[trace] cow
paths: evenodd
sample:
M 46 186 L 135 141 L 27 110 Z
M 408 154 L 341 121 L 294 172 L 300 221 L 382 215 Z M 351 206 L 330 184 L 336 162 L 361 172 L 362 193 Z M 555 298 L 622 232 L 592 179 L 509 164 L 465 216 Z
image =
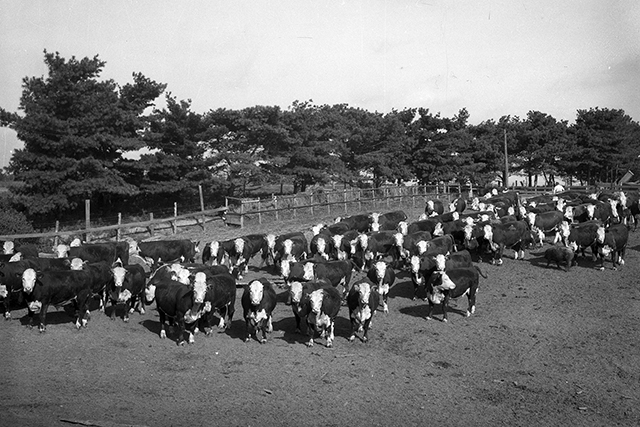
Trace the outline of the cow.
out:
M 28 268 L 22 274 L 23 293 L 27 302 L 29 318 L 29 327 L 33 327 L 33 315 L 39 315 L 38 332 L 46 332 L 46 316 L 49 305 L 59 306 L 73 303 L 77 313 L 75 325 L 79 329 L 87 326 L 89 309 L 89 301 L 92 295 L 92 284 L 91 273 L 87 271 L 63 270 L 56 270 L 37 273 L 33 268 Z
M 219 265 L 228 264 L 228 256 L 234 245 L 234 239 L 223 241 L 217 241 L 215 240 L 205 245 L 202 251 L 202 263 L 209 265 Z
M 616 270 L 618 265 L 624 265 L 624 260 L 629 232 L 628 227 L 624 224 L 620 223 L 609 226 L 605 231 L 604 236 L 599 236 L 597 243 L 597 251 L 601 260 L 600 270 L 604 270 L 604 261 L 606 256 L 611 255 L 611 258 L 614 270 Z
M 373 262 L 384 256 L 391 256 L 394 262 L 398 261 L 395 249 L 396 248 L 395 233 L 391 231 L 381 231 L 362 234 L 358 237 L 359 256 L 354 256 L 359 268 L 368 269 Z
M 188 333 L 188 344 L 194 343 L 194 331 L 201 316 L 210 309 L 205 302 L 207 288 L 206 275 L 201 272 L 196 274 L 193 285 L 186 285 L 180 282 L 169 279 L 162 280 L 156 284 L 147 283 L 145 291 L 146 304 L 151 303 L 155 298 L 161 328 L 160 333 L 160 339 L 166 338 L 165 322 L 168 318 L 173 320 L 178 326 L 178 336 L 176 341 L 179 346 L 185 345 L 184 333 Z
M 16 262 L 6 263 L 0 263 L 0 298 L 4 307 L 4 314 L 5 320 L 11 319 L 11 305 L 19 306 L 24 302 L 22 290 L 23 289 L 22 278 L 23 272 L 30 268 L 39 271 L 38 264 L 31 259 L 27 259 Z
M 268 255 L 267 262 L 271 261 L 275 266 L 279 265 L 280 261 L 285 253 L 284 242 L 287 240 L 292 240 L 297 247 L 304 247 L 304 253 L 306 254 L 308 250 L 308 243 L 306 238 L 302 232 L 296 231 L 297 232 L 286 233 L 281 235 L 267 234 L 265 237 L 267 244 Z M 302 254 L 301 253 L 299 259 L 301 258 Z
M 314 271 L 315 261 L 310 260 L 306 260 L 299 262 L 294 262 L 287 260 L 282 260 L 280 267 L 285 286 L 289 286 L 290 282 L 297 281 L 305 282 L 314 280 Z
M 276 293 L 271 283 L 265 277 L 252 281 L 246 285 L 241 300 L 241 304 L 243 308 L 246 327 L 246 335 L 245 342 L 249 341 L 253 334 L 262 345 L 267 342 L 266 334 L 271 333 L 273 329 L 272 322 L 272 313 L 276 306 Z M 257 336 L 260 332 L 262 337 Z
M 391 266 L 383 261 L 379 261 L 374 264 L 374 268 L 370 269 L 367 274 L 367 278 L 376 285 L 376 287 L 382 301 L 384 313 L 389 313 L 388 304 L 388 296 L 390 288 L 395 282 L 395 273 Z M 376 305 L 375 309 L 377 309 Z
M 144 241 L 137 244 L 138 255 L 143 258 L 147 258 L 151 260 L 154 266 L 158 266 L 160 262 L 167 263 L 178 261 L 195 262 L 196 255 L 199 251 L 199 242 L 193 242 L 187 239 L 181 239 L 177 240 Z
M 493 254 L 491 261 L 492 264 L 502 265 L 503 261 L 502 256 L 505 248 L 512 248 L 515 252 L 514 259 L 524 259 L 524 249 L 529 247 L 533 240 L 533 236 L 527 224 L 523 221 L 517 221 L 509 223 L 489 224 L 484 225 L 483 230 L 484 237 L 487 241 L 490 249 Z
M 420 285 L 425 284 L 436 270 L 442 270 L 463 267 L 470 267 L 473 265 L 471 255 L 468 250 L 463 250 L 458 252 L 454 252 L 449 254 L 426 254 L 423 256 L 413 256 L 411 259 L 411 275 L 414 286 L 414 290 L 413 301 L 417 300 L 417 295 Z
M 457 298 L 467 294 L 468 302 L 468 310 L 465 312 L 467 317 L 475 313 L 476 295 L 479 284 L 479 276 L 488 277 L 476 266 L 470 267 L 459 267 L 440 271 L 432 275 L 431 280 L 426 283 L 426 288 L 428 304 L 428 310 L 426 316 L 427 321 L 432 319 L 431 312 L 435 304 L 442 304 L 443 318 L 443 322 L 448 322 L 447 309 L 450 298 Z
M 564 215 L 562 211 L 558 210 L 553 210 L 551 211 L 538 213 L 530 212 L 527 215 L 527 221 L 535 237 L 537 237 L 540 246 L 542 247 L 546 233 L 555 232 L 553 244 L 555 244 L 561 240 L 560 225 L 564 219 Z
M 311 306 L 310 308 L 309 295 L 314 291 L 325 287 L 332 287 L 331 283 L 325 280 L 314 280 L 307 282 L 294 281 L 290 283 L 289 290 L 289 298 L 296 323 L 295 333 L 301 333 L 300 322 L 301 324 L 301 319 L 305 319 L 310 312 Z
M 110 265 L 116 261 L 116 245 L 109 243 L 94 243 L 75 246 L 59 245 L 56 248 L 56 253 L 59 258 L 69 257 L 70 258 L 79 258 L 90 263 L 93 263 L 102 261 L 106 262 Z
M 399 225 L 402 233 L 406 235 L 408 234 L 412 234 L 419 231 L 428 231 L 433 236 L 440 236 L 444 234 L 442 228 L 443 226 L 441 221 L 430 219 L 426 219 L 422 220 L 416 221 L 403 228 L 402 224 Z
M 86 271 L 89 275 L 92 292 L 92 296 L 100 298 L 100 311 L 105 312 L 106 300 L 107 295 L 105 291 L 109 283 L 113 277 L 111 272 L 112 264 L 107 263 L 106 261 L 94 262 L 86 262 L 88 261 L 78 262 L 80 258 L 74 258 L 71 263 L 70 270 L 79 270 Z
M 570 248 L 566 247 L 557 246 L 553 246 L 545 250 L 544 257 L 547 262 L 546 267 L 549 267 L 550 263 L 553 262 L 557 265 L 558 268 L 562 268 L 560 264 L 566 264 L 565 271 L 569 271 L 574 261 L 575 254 Z
M 119 266 L 112 267 L 111 271 L 113 280 L 109 282 L 106 293 L 110 300 L 112 309 L 110 316 L 111 321 L 116 319 L 116 308 L 118 304 L 123 303 L 124 307 L 123 321 L 128 323 L 130 310 L 133 311 L 138 304 L 140 314 L 145 314 L 144 296 L 146 281 L 146 275 L 143 267 L 136 264 L 131 265 Z
M 442 201 L 438 199 L 435 199 L 431 200 L 427 200 L 425 208 L 425 214 L 428 216 L 440 215 L 444 213 L 444 205 Z
M 307 316 L 307 324 L 311 329 L 311 334 L 306 346 L 313 347 L 315 335 L 319 332 L 321 337 L 326 339 L 326 347 L 332 347 L 334 339 L 335 319 L 340 311 L 342 297 L 338 291 L 332 287 L 318 289 L 310 293 L 309 300 L 310 310 Z
M 362 332 L 362 342 L 368 343 L 368 332 L 374 315 L 380 302 L 380 296 L 375 286 L 369 280 L 364 279 L 355 283 L 350 290 L 347 299 L 347 304 L 349 311 L 349 316 L 351 323 L 351 334 L 348 341 L 352 342 L 355 340 L 357 332 Z
M 585 250 L 587 247 L 591 248 L 592 259 L 595 261 L 597 254 L 597 240 L 604 241 L 605 229 L 601 221 L 587 221 L 587 222 L 571 225 L 565 224 L 561 229 L 565 246 L 571 248 L 576 255 L 576 261 L 577 259 L 577 254 L 581 253 L 584 258 L 585 255 Z
M 458 197 L 452 201 L 449 206 L 449 211 L 453 212 L 457 212 L 460 214 L 464 212 L 467 206 L 466 201 L 463 197 Z
M 203 330 L 209 336 L 212 332 L 213 317 L 216 313 L 219 317 L 218 328 L 223 329 L 229 329 L 235 312 L 236 292 L 236 281 L 234 277 L 228 273 L 211 275 L 206 278 L 207 288 L 205 302 L 210 304 L 211 310 L 207 312 L 201 317 L 199 329 Z
M 404 235 L 401 233 L 396 233 L 394 237 L 399 259 L 407 261 L 412 257 L 410 256 L 421 255 L 426 249 L 426 244 L 419 245 L 420 242 L 426 242 L 432 240 L 432 235 L 427 231 L 420 231 L 415 233 Z
M 309 245 L 305 236 L 303 235 L 295 235 L 286 239 L 280 243 L 276 242 L 274 260 L 274 265 L 278 265 L 285 259 L 291 261 L 298 261 L 306 258 L 309 250 Z
M 353 272 L 356 268 L 355 264 L 350 260 L 345 260 L 341 261 L 331 261 L 324 263 L 313 263 L 313 272 L 314 280 L 326 280 L 334 287 L 342 286 L 343 290 L 342 295 L 346 296 L 348 292 L 351 279 Z
M 335 223 L 342 222 L 348 225 L 350 230 L 354 230 L 363 233 L 371 230 L 372 218 L 370 214 L 359 214 L 346 217 L 339 217 L 335 219 Z
M 385 231 L 396 230 L 400 222 L 406 221 L 408 217 L 404 211 L 399 210 L 382 214 L 372 213 L 372 220 L 371 231 Z
M 352 257 L 356 246 L 358 237 L 360 234 L 360 232 L 356 230 L 350 230 L 344 233 L 332 236 L 335 253 L 335 259 L 340 260 L 344 260 Z
M 265 264 L 268 257 L 268 248 L 266 238 L 266 236 L 262 234 L 253 234 L 234 239 L 234 245 L 229 254 L 229 259 L 232 272 L 238 279 L 242 279 L 242 274 L 248 272 L 248 264 L 251 259 L 258 254 L 261 254 L 261 260 L 260 267 Z
M 311 256 L 317 255 L 329 261 L 330 254 L 336 252 L 334 244 L 333 236 L 334 235 L 324 230 L 321 231 L 321 232 L 313 236 L 309 244 L 309 248 Z

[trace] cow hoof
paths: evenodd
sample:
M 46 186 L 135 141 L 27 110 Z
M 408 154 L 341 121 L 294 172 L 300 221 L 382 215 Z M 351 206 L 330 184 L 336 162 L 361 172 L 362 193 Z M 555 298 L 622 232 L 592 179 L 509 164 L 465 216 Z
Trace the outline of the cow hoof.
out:
M 472 314 L 475 314 L 475 306 L 472 306 L 470 310 L 471 315 Z
M 80 321 L 77 321 L 76 323 L 76 327 L 78 330 L 81 329 L 82 325 L 81 325 Z
M 38 328 L 40 333 L 42 333 L 46 332 L 46 328 L 43 326 L 39 326 L 39 328 Z
M 604 267 L 600 267 L 596 269 L 599 271 L 603 271 L 606 269 Z
M 126 317 L 122 320 L 126 323 L 130 322 L 129 321 L 129 317 Z
M 466 317 L 470 317 L 471 316 L 471 312 L 467 311 L 465 315 Z
M 140 308 L 140 310 L 139 310 L 141 315 L 144 315 L 145 314 L 145 310 L 144 308 Z
M 444 318 L 443 318 L 442 322 L 447 323 L 448 323 L 448 319 Z
M 327 349 L 328 348 L 332 348 L 333 347 L 332 342 L 333 341 L 328 340 L 326 344 Z
M 310 348 L 311 346 L 312 348 L 314 344 L 313 339 L 309 341 L 306 344 L 306 346 Z
M 259 342 L 261 343 L 259 344 L 265 344 L 267 342 L 266 338 L 262 338 Z
M 430 316 L 426 316 L 425 320 L 426 319 L 427 320 L 431 320 L 434 319 Z
M 163 339 L 167 338 L 166 337 L 166 332 L 163 330 L 161 330 L 160 334 L 160 338 Z
M 8 312 L 7 311 L 4 315 L 5 320 L 10 320 L 11 316 L 12 315 Z
M 362 342 L 363 340 L 363 343 L 367 344 L 369 341 L 367 337 L 363 337 Z
M 130 314 L 132 314 L 136 311 L 135 310 L 134 308 L 130 308 L 129 311 Z
M 185 344 L 185 340 L 182 340 L 178 342 L 177 345 L 180 346 L 184 346 Z
M 351 335 L 348 339 L 349 342 L 353 342 L 354 341 L 356 337 L 355 335 Z

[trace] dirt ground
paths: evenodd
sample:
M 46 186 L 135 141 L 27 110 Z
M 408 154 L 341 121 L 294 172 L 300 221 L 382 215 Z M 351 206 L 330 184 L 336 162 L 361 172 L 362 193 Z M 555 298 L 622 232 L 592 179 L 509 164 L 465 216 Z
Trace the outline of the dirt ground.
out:
M 239 287 L 234 320 L 229 331 L 215 331 L 211 336 L 197 335 L 194 345 L 177 346 L 174 332 L 165 340 L 159 339 L 159 319 L 153 304 L 144 315 L 133 314 L 130 322 L 113 321 L 95 309 L 87 329 L 77 330 L 65 308 L 49 309 L 46 334 L 27 328 L 26 309 L 15 311 L 10 321 L 1 321 L 0 426 L 64 426 L 73 422 L 94 425 L 200 426 L 205 425 L 244 426 L 361 426 L 487 425 L 524 426 L 587 425 L 592 426 L 640 426 L 640 294 L 638 287 L 640 232 L 631 234 L 624 267 L 597 272 L 589 258 L 567 273 L 554 267 L 546 268 L 539 247 L 528 251 L 525 261 L 515 260 L 509 250 L 503 266 L 480 265 L 489 278 L 481 280 L 476 313 L 467 318 L 454 310 L 447 323 L 441 322 L 441 310 L 437 309 L 434 320 L 425 320 L 427 302 L 412 300 L 413 286 L 407 274 L 401 272 L 390 293 L 390 313 L 376 313 L 368 343 L 346 341 L 350 331 L 347 307 L 342 307 L 337 322 L 334 348 L 324 348 L 321 338 L 313 348 L 306 348 L 303 335 L 294 334 L 295 322 L 282 287 L 274 316 L 274 331 L 263 346 L 254 340 L 245 343 Z M 277 232 L 307 229 L 313 224 L 297 221 L 241 229 L 210 227 L 206 235 L 195 229 L 180 236 L 204 242 L 258 232 Z M 267 270 L 258 270 L 256 259 L 246 280 L 262 276 L 274 278 Z M 466 309 L 466 297 L 452 302 L 452 308 Z

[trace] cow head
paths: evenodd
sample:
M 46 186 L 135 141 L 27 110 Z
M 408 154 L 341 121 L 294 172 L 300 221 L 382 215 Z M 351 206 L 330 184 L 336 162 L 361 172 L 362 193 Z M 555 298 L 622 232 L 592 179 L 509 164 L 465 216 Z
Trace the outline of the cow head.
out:
M 81 239 L 78 238 L 74 238 L 69 245 L 71 247 L 79 247 L 83 244 L 82 243 Z
M 574 207 L 572 206 L 567 206 L 565 209 L 564 213 L 564 217 L 568 219 L 569 221 L 573 222 L 574 216 Z
M 605 229 L 603 226 L 599 226 L 596 232 L 596 238 L 597 242 L 601 244 L 604 243 L 605 237 Z
M 300 303 L 301 299 L 302 299 L 303 287 L 301 283 L 297 281 L 294 281 L 289 284 L 289 295 L 290 293 L 291 302 L 296 304 Z
M 60 244 L 53 248 L 56 255 L 58 258 L 62 258 L 67 257 L 68 253 L 70 249 L 68 245 Z
M 122 287 L 124 283 L 127 272 L 126 268 L 120 267 L 114 267 L 111 271 L 114 281 L 114 285 L 117 287 Z
M 379 222 L 379 218 L 381 214 L 376 212 L 374 212 L 370 214 L 370 217 L 372 221 L 372 225 L 375 224 L 376 224 Z M 372 228 L 373 230 L 373 227 Z
M 184 268 L 179 270 L 179 271 L 175 273 L 175 280 L 185 285 L 189 285 L 191 284 L 190 275 L 191 275 L 189 270 Z
M 426 204 L 426 213 L 430 213 L 434 211 L 435 207 L 433 200 L 428 200 Z
M 619 220 L 619 217 L 617 207 L 619 203 L 619 201 L 618 200 L 610 199 L 608 201 L 611 211 L 612 216 L 617 220 Z
M 358 243 L 362 249 L 363 251 L 367 249 L 368 245 L 368 236 L 365 234 L 360 234 L 358 237 Z
M 7 255 L 15 253 L 14 252 L 14 243 L 11 241 L 5 241 L 3 245 L 3 253 Z
M 27 294 L 31 294 L 35 287 L 37 278 L 37 274 L 35 270 L 31 268 L 27 268 L 22 274 L 22 283 L 23 291 Z
M 275 247 L 276 235 L 270 233 L 265 236 L 265 238 L 267 242 L 267 246 L 269 249 L 269 250 L 273 251 Z
M 316 314 L 320 314 L 321 311 L 324 294 L 324 293 L 323 289 L 319 289 L 314 291 L 310 294 L 310 304 L 312 312 Z
M 627 204 L 627 198 L 625 193 L 623 192 L 625 191 L 622 191 L 615 193 L 617 196 L 619 201 L 619 205 L 624 209 L 628 207 Z
M 283 259 L 280 264 L 280 268 L 282 277 L 286 279 L 289 277 L 290 271 L 290 260 L 286 259 Z
M 533 227 L 535 225 L 536 213 L 532 212 L 529 212 L 526 217 L 528 224 Z
M 326 253 L 326 241 L 324 237 L 318 237 L 316 241 L 316 245 L 318 253 L 319 254 L 324 258 L 327 259 L 328 257 Z
M 244 239 L 240 238 L 238 238 L 234 240 L 234 246 L 236 253 L 239 257 L 238 259 L 240 259 L 242 254 L 243 254 L 245 243 Z
M 354 291 L 359 293 L 359 302 L 361 306 L 365 306 L 369 304 L 369 300 L 371 291 L 371 287 L 369 283 L 364 281 L 354 285 Z
M 438 222 L 435 227 L 433 234 L 433 236 L 440 236 L 444 235 L 444 232 L 442 223 Z
M 74 271 L 83 270 L 84 267 L 86 263 L 82 259 L 78 258 L 73 258 L 71 261 L 70 266 L 70 270 L 76 270 Z
M 290 239 L 286 239 L 283 243 L 283 251 L 286 258 L 290 258 L 290 257 L 292 253 L 293 245 L 293 241 Z
M 387 265 L 384 261 L 379 261 L 374 264 L 374 266 L 375 270 L 378 281 L 380 284 L 383 281 L 386 273 Z
M 588 204 L 586 207 L 587 212 L 588 216 L 588 219 L 591 220 L 594 218 L 595 212 L 595 205 L 591 204 Z
M 429 242 L 424 240 L 421 240 L 416 243 L 416 246 L 418 250 L 418 254 L 420 255 L 424 254 L 427 250 L 429 246 Z
M 264 287 L 263 283 L 258 280 L 254 280 L 249 283 L 249 297 L 251 304 L 255 306 L 259 305 L 262 300 L 264 291 Z
M 407 235 L 408 231 L 408 223 L 405 221 L 401 221 L 398 223 L 397 230 L 403 235 Z
M 401 233 L 395 233 L 393 236 L 394 241 L 395 245 L 401 250 L 402 253 L 402 249 L 404 242 L 404 235 Z
M 418 220 L 419 221 L 421 221 L 429 218 L 429 216 L 425 213 L 423 213 L 419 215 Z
M 325 226 L 325 225 L 321 223 L 312 227 L 311 230 L 314 236 L 320 233 L 320 232 Z
M 303 278 L 308 281 L 313 280 L 315 275 L 314 272 L 314 263 L 310 262 L 306 262 L 303 267 L 304 271 Z
M 442 254 L 437 254 L 434 258 L 435 263 L 437 271 L 444 271 L 446 266 L 446 257 Z
M 130 242 L 129 240 L 129 254 L 132 255 L 138 255 L 140 251 L 139 247 L 136 241 L 135 240 L 131 240 Z
M 194 303 L 200 304 L 204 302 L 205 297 L 207 289 L 206 274 L 203 272 L 197 272 L 194 278 L 193 287 Z

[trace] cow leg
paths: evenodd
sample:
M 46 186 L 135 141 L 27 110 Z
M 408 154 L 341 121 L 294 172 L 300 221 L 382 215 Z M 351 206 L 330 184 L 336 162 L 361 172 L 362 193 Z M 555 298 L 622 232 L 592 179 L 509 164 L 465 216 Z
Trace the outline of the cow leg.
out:
M 476 290 L 472 289 L 471 288 L 468 292 L 468 311 L 466 312 L 466 316 L 469 317 L 470 315 L 475 313 L 476 295 Z
M 365 343 L 369 342 L 368 341 L 368 332 L 370 328 L 371 320 L 372 322 L 373 312 L 372 314 L 369 318 L 365 320 L 363 330 L 364 330 L 363 335 L 363 339 L 361 340 Z
M 129 321 L 129 316 L 131 305 L 131 298 L 127 300 L 126 300 L 124 304 L 124 310 L 123 321 L 126 323 L 130 322 Z M 115 308 L 114 311 L 115 313 Z
M 294 317 L 296 322 L 296 326 L 295 333 L 301 333 L 300 325 L 301 319 L 299 315 L 296 307 L 292 305 Z
M 426 320 L 431 320 L 432 318 L 431 313 L 433 309 L 434 304 L 433 303 L 429 298 L 428 300 L 428 304 L 426 316 Z
M 243 341 L 248 342 L 250 339 L 252 334 L 251 331 L 251 323 L 247 314 L 246 316 L 245 314 L 246 335 L 245 340 Z
M 226 312 L 227 320 L 225 324 L 225 329 L 229 329 L 231 326 L 233 317 L 235 312 L 235 308 L 233 304 L 229 303 L 227 306 Z
M 329 348 L 333 347 L 333 342 L 335 338 L 334 333 L 334 321 L 330 320 L 328 328 L 328 335 L 326 343 L 326 347 Z
M 443 320 L 443 322 L 448 322 L 447 310 L 449 299 L 449 293 L 447 292 L 445 292 L 445 294 L 444 298 L 442 302 Z
M 39 314 L 39 323 L 38 328 L 40 333 L 42 333 L 46 331 L 45 321 L 46 319 L 46 315 L 48 307 L 48 304 L 42 304 Z
M 383 312 L 388 314 L 389 313 L 388 304 L 388 293 L 384 293 L 386 294 L 382 295 L 383 307 Z
M 111 298 L 110 301 L 111 303 L 111 307 L 110 320 L 114 321 L 116 318 L 117 304 L 117 300 L 115 300 Z
M 177 345 L 180 346 L 184 346 L 185 342 L 184 337 L 186 330 L 185 326 L 184 317 L 185 316 L 180 313 L 176 314 L 178 326 L 178 334 Z M 189 332 L 190 336 L 190 341 L 192 338 L 192 334 L 193 333 Z
M 159 335 L 161 339 L 165 339 L 167 336 L 165 328 L 165 323 L 166 317 L 163 311 L 159 310 L 159 319 L 161 327 L 160 333 Z
M 308 342 L 306 343 L 307 347 L 312 347 L 314 344 L 314 338 L 316 334 L 317 331 L 316 324 L 307 322 L 308 327 L 310 331 L 309 338 Z
M 358 326 L 356 319 L 353 317 L 352 316 L 350 320 L 351 326 L 351 334 L 349 338 L 348 339 L 349 342 L 353 342 L 355 340 L 356 336 L 356 331 L 359 329 Z

